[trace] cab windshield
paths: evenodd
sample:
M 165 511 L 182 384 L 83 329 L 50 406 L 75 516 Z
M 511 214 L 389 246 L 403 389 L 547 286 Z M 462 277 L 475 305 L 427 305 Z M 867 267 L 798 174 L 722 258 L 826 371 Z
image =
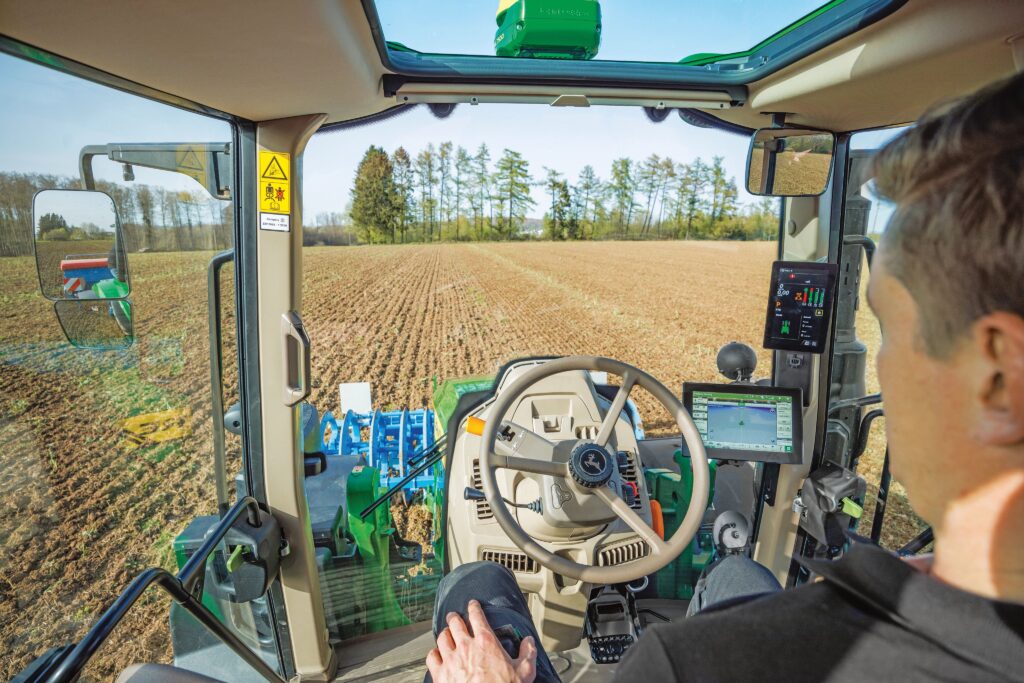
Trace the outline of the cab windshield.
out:
M 742 188 L 748 138 L 686 124 L 675 116 L 657 125 L 634 107 L 549 108 L 512 105 L 460 106 L 443 119 L 423 105 L 378 123 L 314 136 L 305 151 L 303 282 L 303 318 L 313 343 L 313 377 L 318 379 L 310 398 L 329 442 L 326 474 L 306 480 L 315 540 L 337 533 L 337 503 L 327 504 L 326 489 L 350 456 L 395 444 L 404 443 L 407 454 L 441 439 L 461 395 L 490 387 L 501 366 L 515 359 L 586 354 L 622 359 L 648 371 L 678 394 L 686 381 L 724 381 L 715 364 L 720 345 L 736 339 L 758 350 L 758 377 L 771 375 L 771 352 L 761 348 L 768 277 L 778 250 L 779 201 L 750 195 Z M 354 564 L 326 547 L 319 567 L 331 636 L 342 639 L 429 618 L 443 566 L 444 532 L 439 519 L 443 496 L 428 471 L 389 500 L 390 516 L 407 559 L 391 558 L 389 582 L 373 584 L 370 566 Z M 649 438 L 679 434 L 677 425 L 651 394 L 638 390 L 633 398 L 637 432 Z M 390 475 L 380 459 L 384 487 L 399 485 L 404 472 L 398 465 Z M 397 426 L 402 422 L 425 425 L 405 441 Z M 388 519 L 366 518 L 368 538 Z M 361 522 L 343 532 L 356 545 Z M 462 480 L 447 489 L 462 502 Z M 596 383 L 618 381 L 595 375 Z

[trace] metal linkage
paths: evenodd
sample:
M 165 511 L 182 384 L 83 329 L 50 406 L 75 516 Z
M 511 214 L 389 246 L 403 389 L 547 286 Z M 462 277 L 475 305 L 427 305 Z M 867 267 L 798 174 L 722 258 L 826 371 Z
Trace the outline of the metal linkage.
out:
M 867 447 L 871 428 L 875 420 L 885 415 L 883 409 L 876 409 L 865 414 L 861 421 L 854 450 L 853 459 L 854 463 L 863 455 Z
M 909 556 L 918 554 L 922 550 L 934 541 L 934 535 L 932 527 L 930 526 L 925 529 L 917 536 L 896 552 L 901 556 Z
M 369 413 L 358 413 L 348 410 L 340 423 L 328 410 L 321 420 L 321 439 L 323 452 L 328 455 L 361 456 L 366 458 L 366 464 L 379 470 L 382 486 L 389 486 L 395 478 L 402 478 L 410 488 L 425 488 L 434 482 L 427 476 L 423 480 L 409 479 L 407 475 L 417 459 L 435 445 L 435 416 L 432 410 L 424 408 L 416 410 L 376 411 Z
M 871 541 L 877 544 L 880 539 L 887 506 L 887 500 L 891 479 L 889 452 L 887 447 L 885 454 L 882 471 L 879 483 L 870 536 Z
M 401 492 L 408 483 L 414 481 L 419 475 L 444 458 L 446 451 L 446 437 L 442 436 L 437 442 L 410 460 L 409 465 L 415 465 L 406 476 L 397 482 L 368 506 L 360 512 L 360 518 L 365 520 L 372 512 L 395 495 Z
M 247 513 L 249 525 L 257 526 L 261 525 L 258 505 L 254 498 L 246 497 L 237 502 L 211 531 L 204 542 L 176 576 L 161 568 L 150 568 L 138 575 L 120 595 L 72 650 L 53 664 L 51 670 L 42 673 L 47 683 L 70 683 L 78 678 L 85 666 L 147 589 L 154 584 L 161 588 L 266 680 L 281 683 L 285 680 L 258 655 L 249 648 L 201 602 L 206 561 L 241 516 Z
M 855 398 L 834 401 L 829 404 L 828 411 L 829 417 L 842 410 L 850 408 L 859 408 L 882 403 L 883 399 L 881 393 L 877 393 Z
M 230 249 L 216 254 L 211 260 L 208 267 L 208 315 L 211 392 L 211 408 L 212 412 L 215 480 L 215 485 L 218 513 L 223 516 L 228 511 L 228 487 L 225 454 L 225 434 L 223 398 L 223 356 L 221 322 L 220 272 L 223 266 L 234 260 L 234 251 Z

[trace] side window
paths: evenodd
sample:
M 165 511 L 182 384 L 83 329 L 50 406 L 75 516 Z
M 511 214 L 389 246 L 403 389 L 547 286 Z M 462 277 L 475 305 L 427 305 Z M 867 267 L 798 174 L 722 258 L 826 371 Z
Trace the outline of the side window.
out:
M 232 203 L 209 193 L 214 175 L 221 187 L 230 188 L 230 163 L 215 168 L 206 154 L 185 144 L 169 150 L 171 171 L 113 161 L 102 151 L 84 166 L 119 215 L 130 306 L 99 304 L 100 318 L 113 316 L 132 331 L 121 348 L 106 351 L 70 345 L 55 313 L 55 305 L 41 294 L 33 247 L 34 231 L 46 238 L 44 286 L 55 276 L 58 293 L 80 298 L 106 297 L 91 290 L 110 279 L 109 271 L 93 283 L 87 271 L 98 263 L 113 270 L 114 252 L 98 245 L 112 234 L 112 213 L 102 218 L 53 199 L 33 222 L 33 195 L 47 189 L 82 189 L 84 181 L 79 162 L 89 147 L 199 141 L 228 149 L 232 138 L 231 124 L 93 83 L 26 61 L 0 54 L 0 90 L 9 94 L 0 116 L 4 152 L 0 160 L 0 572 L 0 678 L 9 678 L 50 647 L 79 640 L 135 575 L 153 565 L 175 572 L 203 537 L 192 525 L 197 516 L 217 514 L 213 460 L 207 312 L 207 265 L 214 254 L 233 245 Z M 98 678 L 109 679 L 135 661 L 168 661 L 172 655 L 166 598 L 146 598 L 128 615 L 118 631 L 131 637 L 132 647 L 105 646 L 89 667 Z M 224 274 L 226 404 L 234 403 L 233 303 L 230 268 Z M 240 470 L 240 443 L 228 434 L 228 477 Z
M 900 548 L 926 528 L 927 524 L 915 514 L 908 500 L 906 491 L 898 481 L 891 479 L 885 492 L 884 516 L 881 520 L 879 541 L 883 547 L 895 550 Z M 858 473 L 866 479 L 868 484 L 864 510 L 857 532 L 864 535 L 870 534 L 875 521 L 886 456 L 885 417 L 874 422 L 866 450 L 858 461 Z M 866 392 L 870 394 L 881 391 L 876 368 L 876 355 L 881 342 L 881 331 L 877 319 L 867 304 L 866 289 L 870 273 L 866 261 L 862 270 L 860 301 L 856 320 L 857 338 L 867 346 L 866 367 Z M 874 193 L 872 181 L 868 180 L 860 187 L 859 194 L 867 203 L 866 234 L 875 244 L 879 243 L 893 212 L 893 204 Z M 883 130 L 854 134 L 851 144 L 854 156 L 869 155 L 904 129 Z

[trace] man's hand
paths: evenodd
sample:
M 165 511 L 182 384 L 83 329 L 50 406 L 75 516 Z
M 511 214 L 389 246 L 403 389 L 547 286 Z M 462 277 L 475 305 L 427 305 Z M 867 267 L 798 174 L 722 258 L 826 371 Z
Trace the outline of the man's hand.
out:
M 426 665 L 435 683 L 532 683 L 536 675 L 536 661 L 538 650 L 533 638 L 529 636 L 522 640 L 517 659 L 511 659 L 501 645 L 487 621 L 480 603 L 473 599 L 468 606 L 469 628 L 457 613 L 449 613 L 446 618 L 448 626 L 437 638 L 437 646 L 427 656 Z

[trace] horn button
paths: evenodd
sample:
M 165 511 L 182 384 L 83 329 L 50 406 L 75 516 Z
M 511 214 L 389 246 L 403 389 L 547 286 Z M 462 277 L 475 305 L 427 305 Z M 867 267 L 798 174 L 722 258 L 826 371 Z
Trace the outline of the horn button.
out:
M 569 472 L 573 480 L 582 487 L 588 489 L 596 488 L 605 484 L 611 479 L 615 469 L 615 459 L 601 446 L 592 442 L 581 442 L 573 448 L 568 463 Z

